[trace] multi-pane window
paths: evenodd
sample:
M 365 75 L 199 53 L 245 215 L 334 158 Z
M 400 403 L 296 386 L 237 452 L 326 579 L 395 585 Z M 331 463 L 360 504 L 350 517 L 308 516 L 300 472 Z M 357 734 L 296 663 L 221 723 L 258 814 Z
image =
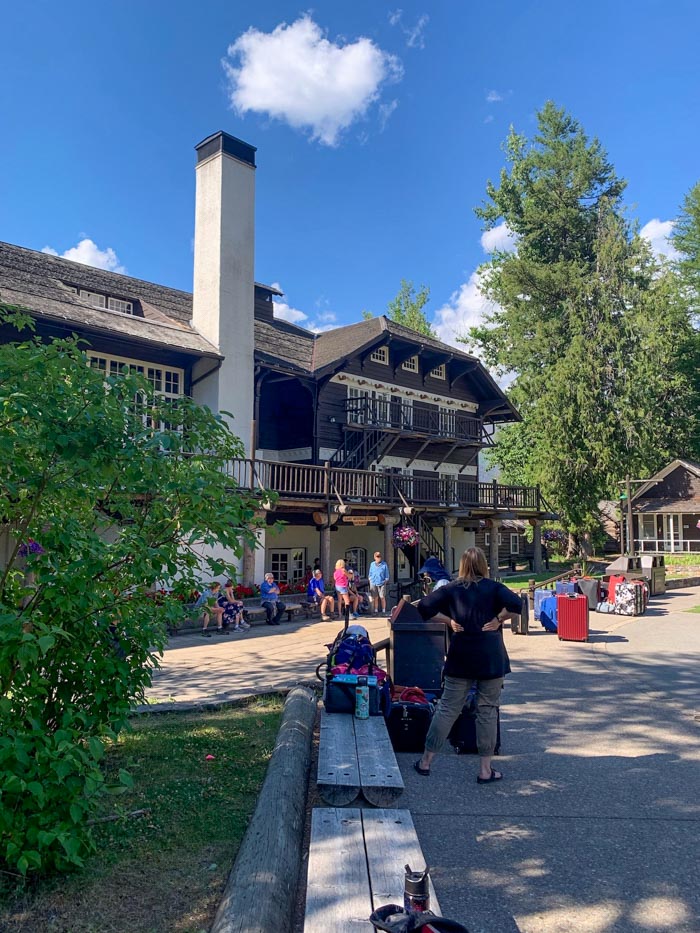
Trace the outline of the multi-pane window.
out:
M 446 379 L 446 364 L 442 364 L 437 367 L 431 371 L 430 375 L 434 378 L 444 380 Z
M 408 371 L 417 373 L 419 371 L 418 360 L 418 356 L 414 355 L 402 363 L 402 368 Z
M 357 547 L 346 549 L 344 557 L 346 566 L 352 568 L 359 577 L 365 577 L 367 568 L 367 552 L 365 548 Z
M 109 310 L 127 314 L 133 314 L 133 303 L 125 300 L 111 297 L 107 298 L 107 306 Z
M 144 362 L 108 355 L 102 355 L 91 353 L 88 356 L 90 366 L 109 376 L 115 376 L 121 373 L 138 374 L 147 378 L 156 394 L 175 405 L 177 399 L 183 395 L 184 375 L 184 370 L 150 365 Z M 135 409 L 142 410 L 145 423 L 157 430 L 167 430 L 172 428 L 169 422 L 157 422 L 145 411 L 145 400 L 139 397 L 135 401 Z
M 519 535 L 516 533 L 510 533 L 510 553 L 515 555 L 519 554 Z
M 102 294 L 92 292 L 87 290 L 81 289 L 80 292 L 80 298 L 89 304 L 95 307 L 102 308 L 106 308 L 106 296 Z
M 291 583 L 300 581 L 304 577 L 306 558 L 306 548 L 293 548 L 291 549 L 277 549 L 270 551 L 270 570 L 274 575 L 277 583 Z
M 383 364 L 388 364 L 389 360 L 388 355 L 388 349 L 385 345 L 374 350 L 370 355 L 370 359 L 371 361 Z

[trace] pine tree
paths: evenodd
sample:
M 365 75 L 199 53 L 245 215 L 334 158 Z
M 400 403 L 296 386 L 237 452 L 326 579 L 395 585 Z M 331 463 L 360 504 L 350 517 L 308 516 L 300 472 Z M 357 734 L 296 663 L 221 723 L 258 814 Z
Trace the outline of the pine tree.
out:
M 538 131 L 532 142 L 512 130 L 505 145 L 509 166 L 502 171 L 499 185 L 487 184 L 488 202 L 476 211 L 488 228 L 504 221 L 517 238 L 516 252 L 495 254 L 484 275 L 484 292 L 498 304 L 481 327 L 473 329 L 470 335 L 490 364 L 515 374 L 509 393 L 524 418 L 523 423 L 502 434 L 503 463 L 509 467 L 522 463 L 522 481 L 539 483 L 568 530 L 580 534 L 593 527 L 599 499 L 617 496 L 616 483 L 628 472 L 643 474 L 655 470 L 681 451 L 694 416 L 688 405 L 688 377 L 678 351 L 688 333 L 688 323 L 675 298 L 671 271 L 661 269 L 645 242 L 629 227 L 621 202 L 626 182 L 618 178 L 598 140 L 589 140 L 577 121 L 550 102 L 538 114 Z

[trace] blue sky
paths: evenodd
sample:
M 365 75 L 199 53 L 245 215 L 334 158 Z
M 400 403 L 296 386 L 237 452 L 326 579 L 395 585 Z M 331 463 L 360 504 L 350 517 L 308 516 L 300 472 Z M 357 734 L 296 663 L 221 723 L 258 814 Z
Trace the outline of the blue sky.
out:
M 566 3 L 556 0 L 477 3 L 472 0 L 385 4 L 372 0 L 319 0 L 310 11 L 289 3 L 162 0 L 68 0 L 63 4 L 39 1 L 3 6 L 3 75 L 0 90 L 0 239 L 35 249 L 45 248 L 175 287 L 191 289 L 195 143 L 220 128 L 258 146 L 256 279 L 281 286 L 286 296 L 279 312 L 309 327 L 357 321 L 363 308 L 381 314 L 405 277 L 431 288 L 429 311 L 446 339 L 477 319 L 485 307 L 476 288 L 475 269 L 487 256 L 473 209 L 504 162 L 500 146 L 510 125 L 531 134 L 536 110 L 550 97 L 566 108 L 606 146 L 619 174 L 629 179 L 627 198 L 632 214 L 660 247 L 685 193 L 700 177 L 699 65 L 700 6 L 692 0 Z

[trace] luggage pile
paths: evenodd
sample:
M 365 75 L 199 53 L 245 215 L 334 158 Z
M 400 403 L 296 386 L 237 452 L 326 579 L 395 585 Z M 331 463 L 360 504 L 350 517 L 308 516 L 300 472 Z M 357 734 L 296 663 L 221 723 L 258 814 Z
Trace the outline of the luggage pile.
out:
M 315 673 L 323 685 L 323 701 L 327 713 L 355 713 L 358 682 L 358 678 L 362 678 L 369 690 L 369 716 L 388 715 L 391 707 L 391 684 L 387 672 L 376 665 L 376 656 L 367 631 L 362 625 L 350 625 L 347 629 L 341 630 L 331 644 L 327 645 L 328 651 L 326 661 L 319 665 Z
M 591 610 L 604 613 L 632 616 L 641 615 L 646 612 L 649 598 L 649 585 L 645 579 L 628 579 L 625 574 L 613 575 L 605 582 L 589 577 L 556 582 L 556 589 L 542 588 L 534 590 L 534 616 L 548 632 L 556 633 L 561 640 L 587 641 L 589 632 L 588 616 Z

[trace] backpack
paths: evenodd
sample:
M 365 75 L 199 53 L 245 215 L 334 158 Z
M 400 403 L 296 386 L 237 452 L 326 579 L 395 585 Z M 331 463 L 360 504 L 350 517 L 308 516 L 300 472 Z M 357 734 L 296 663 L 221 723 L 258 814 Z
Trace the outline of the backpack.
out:
M 328 670 L 341 665 L 346 665 L 346 671 L 354 671 L 362 667 L 374 665 L 375 655 L 367 630 L 363 626 L 354 625 L 338 633 L 333 643 L 327 646 L 329 650 L 327 661 Z

